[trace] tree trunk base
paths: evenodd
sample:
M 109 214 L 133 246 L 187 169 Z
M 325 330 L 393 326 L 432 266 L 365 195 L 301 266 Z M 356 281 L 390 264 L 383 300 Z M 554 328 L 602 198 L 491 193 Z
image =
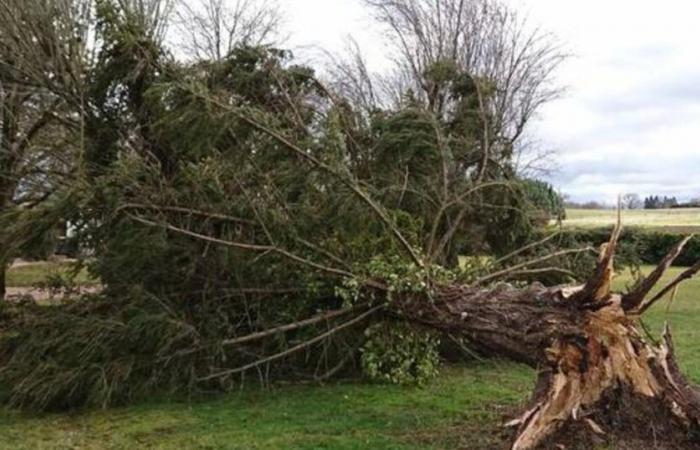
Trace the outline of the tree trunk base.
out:
M 625 388 L 618 388 L 605 393 L 599 403 L 590 408 L 585 417 L 580 417 L 576 420 L 572 418 L 564 422 L 556 432 L 543 440 L 536 448 L 545 449 L 586 450 L 601 448 L 609 448 L 617 450 L 643 450 L 650 449 L 661 450 L 700 449 L 700 435 L 695 427 L 691 428 L 668 410 L 667 406 L 662 399 L 645 397 Z
M 685 239 L 675 246 L 654 272 L 629 293 L 621 295 L 610 292 L 613 274 L 612 260 L 619 231 L 619 226 L 603 252 L 593 277 L 583 286 L 549 288 L 536 284 L 524 290 L 502 285 L 491 289 L 456 286 L 441 288 L 430 302 L 402 301 L 403 312 L 410 320 L 463 337 L 479 352 L 509 357 L 527 364 L 541 372 L 531 402 L 521 416 L 505 425 L 515 429 L 511 450 L 556 449 L 593 449 L 600 446 L 618 449 L 700 449 L 700 393 L 686 381 L 676 362 L 673 343 L 667 326 L 662 344 L 649 344 L 641 333 L 640 316 L 652 305 L 681 282 L 700 272 L 700 263 L 687 270 L 648 301 L 647 296 L 689 239 Z
M 660 448 L 665 449 L 700 448 L 700 395 L 685 379 L 676 364 L 672 340 L 667 328 L 663 343 L 656 347 L 647 344 L 637 331 L 636 318 L 625 313 L 619 296 L 613 296 L 609 305 L 597 311 L 587 313 L 587 319 L 583 327 L 584 334 L 558 338 L 547 351 L 549 368 L 542 372 L 529 409 L 519 418 L 508 424 L 519 429 L 512 448 L 516 450 L 526 450 L 538 448 L 594 448 L 603 444 L 618 449 Z

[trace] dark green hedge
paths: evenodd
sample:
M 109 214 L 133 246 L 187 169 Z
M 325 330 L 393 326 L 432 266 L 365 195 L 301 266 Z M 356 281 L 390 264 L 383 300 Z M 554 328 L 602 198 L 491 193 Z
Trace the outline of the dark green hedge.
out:
M 620 255 L 628 260 L 635 259 L 644 264 L 658 264 L 674 244 L 688 235 L 670 231 L 658 231 L 632 227 L 623 229 L 620 241 Z M 611 228 L 597 228 L 595 229 L 582 229 L 568 230 L 564 232 L 567 241 L 597 246 L 608 241 L 611 233 Z M 691 266 L 700 260 L 700 236 L 695 236 L 687 245 L 684 251 L 673 264 L 679 266 Z

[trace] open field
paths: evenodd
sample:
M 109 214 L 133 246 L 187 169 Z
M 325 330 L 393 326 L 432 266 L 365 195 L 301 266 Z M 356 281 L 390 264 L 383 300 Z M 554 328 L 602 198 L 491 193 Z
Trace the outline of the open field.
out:
M 178 449 L 454 449 L 483 449 L 498 448 L 504 444 L 500 423 L 527 400 L 534 378 L 534 371 L 513 363 L 485 362 L 445 368 L 438 379 L 424 388 L 392 386 L 349 382 L 317 386 L 289 386 L 232 394 L 212 400 L 191 402 L 161 399 L 125 408 L 68 415 L 35 415 L 0 410 L 0 448 L 25 449 L 120 449 L 147 448 Z M 700 383 L 700 295 L 700 279 L 695 279 L 682 286 L 669 312 L 665 303 L 657 305 L 645 318 L 650 330 L 658 336 L 666 319 L 672 324 L 677 349 L 683 368 L 694 382 Z M 616 280 L 618 289 L 631 281 L 625 274 Z M 666 281 L 682 269 L 674 268 L 665 277 Z
M 674 230 L 681 232 L 691 232 L 700 230 L 700 209 L 694 208 L 682 209 L 644 210 L 622 210 L 622 218 L 624 226 L 636 226 L 654 229 Z M 617 212 L 612 210 L 567 209 L 567 219 L 564 223 L 565 227 L 591 228 L 612 225 L 616 220 Z

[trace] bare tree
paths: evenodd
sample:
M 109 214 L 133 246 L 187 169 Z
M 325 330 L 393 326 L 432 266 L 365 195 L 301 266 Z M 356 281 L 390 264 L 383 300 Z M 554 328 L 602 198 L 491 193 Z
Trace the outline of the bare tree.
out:
M 14 208 L 28 210 L 49 199 L 61 181 L 71 171 L 75 139 L 80 133 L 81 116 L 84 107 L 82 91 L 85 78 L 85 65 L 89 38 L 87 25 L 93 8 L 90 1 L 56 0 L 48 3 L 9 0 L 0 5 L 0 215 Z M 11 233 L 10 227 L 5 227 L 3 239 L 4 247 L 0 253 L 0 299 L 5 295 L 5 269 L 13 246 L 19 241 Z
M 182 46 L 189 56 L 201 60 L 220 60 L 228 55 L 238 45 L 248 45 L 253 46 L 273 44 L 278 37 L 282 20 L 279 6 L 275 0 L 200 0 L 196 2 L 181 0 L 178 5 L 177 13 L 178 23 L 178 31 L 182 36 Z
M 627 193 L 621 198 L 622 207 L 629 210 L 642 209 L 644 204 L 639 194 L 633 193 Z
M 512 151 L 533 117 L 541 106 L 560 95 L 561 89 L 553 81 L 554 71 L 567 56 L 557 44 L 555 37 L 532 26 L 506 5 L 497 0 L 365 0 L 379 22 L 384 25 L 395 70 L 382 84 L 385 100 L 398 102 L 409 89 L 439 116 L 447 116 L 454 112 L 455 105 L 451 93 L 453 86 L 443 78 L 450 65 L 473 78 L 478 104 L 478 109 L 484 120 L 481 148 L 482 158 L 478 172 L 483 177 L 490 160 L 497 160 L 502 153 Z M 359 64 L 355 64 L 354 79 L 368 71 Z M 356 92 L 369 92 L 369 86 L 365 83 L 353 86 Z
M 356 109 L 356 123 L 361 123 L 379 108 L 397 109 L 413 101 L 433 117 L 435 123 L 451 124 L 441 130 L 436 126 L 434 140 L 440 154 L 441 175 L 420 192 L 428 201 L 424 207 L 433 230 L 425 247 L 434 259 L 469 219 L 467 212 L 482 193 L 482 183 L 497 180 L 505 185 L 514 172 L 521 174 L 546 171 L 553 152 L 545 151 L 526 135 L 527 128 L 542 105 L 556 98 L 562 92 L 553 80 L 554 71 L 566 57 L 553 36 L 532 26 L 499 0 L 364 0 L 384 30 L 393 67 L 388 74 L 376 74 L 369 69 L 358 45 L 351 40 L 345 58 L 331 58 L 330 71 L 331 85 L 340 97 L 348 98 Z M 388 189 L 405 191 L 404 180 L 411 189 L 412 171 L 405 167 L 405 176 L 397 177 Z

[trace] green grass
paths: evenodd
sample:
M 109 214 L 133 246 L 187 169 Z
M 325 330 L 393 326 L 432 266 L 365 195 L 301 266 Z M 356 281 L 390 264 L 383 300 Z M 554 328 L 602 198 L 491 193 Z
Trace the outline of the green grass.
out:
M 491 363 L 467 368 L 446 368 L 439 379 L 425 388 L 350 383 L 322 386 L 292 386 L 266 391 L 246 392 L 211 401 L 191 404 L 181 403 L 157 403 L 72 416 L 62 415 L 33 416 L 7 412 L 0 415 L 0 448 L 12 444 L 13 449 L 123 449 L 146 448 L 183 449 L 396 449 L 484 448 L 499 442 L 499 426 L 504 416 L 518 408 L 531 388 L 532 370 L 509 363 Z
M 668 309 L 668 299 L 658 303 L 647 313 L 643 319 L 654 338 L 660 339 L 666 321 L 670 324 L 680 365 L 683 370 L 694 383 L 700 384 L 700 325 L 700 278 L 694 278 L 681 285 L 677 297 Z M 668 283 L 684 269 L 674 267 L 669 269 L 657 286 L 657 289 Z M 631 282 L 631 276 L 623 273 L 616 281 L 616 289 L 621 289 Z M 649 272 L 652 267 L 644 267 L 644 272 Z
M 120 449 L 149 448 L 172 449 L 340 449 L 479 449 L 492 448 L 503 443 L 501 424 L 524 404 L 534 381 L 534 371 L 519 365 L 497 361 L 456 367 L 446 367 L 436 381 L 423 388 L 405 387 L 347 382 L 322 386 L 287 386 L 265 390 L 251 389 L 212 400 L 195 402 L 157 401 L 125 408 L 68 415 L 34 415 L 0 410 L 0 449 Z M 666 313 L 666 303 L 659 304 L 650 311 L 645 320 L 655 336 L 659 336 L 666 320 L 672 324 L 677 349 L 682 367 L 694 382 L 700 383 L 700 292 L 700 280 L 692 280 L 682 287 L 670 311 Z M 615 282 L 620 290 L 632 280 L 629 274 L 623 274 Z M 682 269 L 673 268 L 661 283 L 667 281 Z
M 48 280 L 53 276 L 60 275 L 66 275 L 71 269 L 71 263 L 67 262 L 39 262 L 11 268 L 7 272 L 7 286 L 19 288 L 24 287 L 33 287 Z M 95 280 L 91 279 L 86 270 L 82 270 L 77 276 L 75 281 L 79 284 L 96 284 Z
M 625 226 L 635 226 L 649 228 L 671 230 L 682 232 L 700 230 L 700 209 L 691 208 L 685 209 L 643 210 L 622 210 L 622 219 Z M 617 214 L 616 210 L 602 210 L 568 209 L 567 218 L 563 225 L 567 227 L 592 228 L 612 225 L 616 220 Z

